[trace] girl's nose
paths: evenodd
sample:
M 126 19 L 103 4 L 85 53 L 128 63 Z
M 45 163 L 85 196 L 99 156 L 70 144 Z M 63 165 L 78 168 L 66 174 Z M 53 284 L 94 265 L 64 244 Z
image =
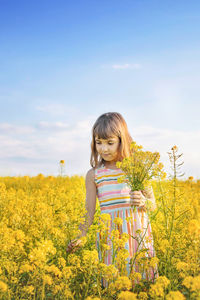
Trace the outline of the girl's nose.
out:
M 107 145 L 103 145 L 102 148 L 102 152 L 106 152 L 108 149 Z

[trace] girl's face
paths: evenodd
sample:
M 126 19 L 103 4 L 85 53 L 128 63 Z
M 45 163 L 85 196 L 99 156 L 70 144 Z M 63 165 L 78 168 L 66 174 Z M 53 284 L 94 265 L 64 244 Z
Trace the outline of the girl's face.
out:
M 97 137 L 95 137 L 95 139 L 96 149 L 98 153 L 104 160 L 109 162 L 113 162 L 118 160 L 118 153 L 119 149 L 120 141 L 119 137 L 114 135 L 107 139 L 101 139 Z

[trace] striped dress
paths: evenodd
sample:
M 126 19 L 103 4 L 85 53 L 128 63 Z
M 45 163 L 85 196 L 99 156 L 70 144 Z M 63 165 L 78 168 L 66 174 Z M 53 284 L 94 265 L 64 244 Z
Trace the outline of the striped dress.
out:
M 120 217 L 123 221 L 122 225 L 118 225 L 118 227 L 120 234 L 124 232 L 129 235 L 128 241 L 126 243 L 124 248 L 128 250 L 129 256 L 126 260 L 126 276 L 129 276 L 131 271 L 130 264 L 130 260 L 139 249 L 147 248 L 146 256 L 151 257 L 155 256 L 153 245 L 153 241 L 150 222 L 145 209 L 136 207 L 133 209 L 130 204 L 130 189 L 126 182 L 120 183 L 116 180 L 125 173 L 120 169 L 109 169 L 103 165 L 95 169 L 95 182 L 97 189 L 97 195 L 100 205 L 101 215 L 105 213 L 110 215 L 109 227 L 110 233 L 116 226 L 113 221 L 115 217 Z M 97 233 L 96 245 L 99 255 L 99 259 L 107 265 L 113 264 L 113 245 L 110 237 L 105 241 L 110 247 L 110 249 L 104 251 L 103 260 L 101 250 L 100 241 L 102 237 L 100 232 Z M 157 276 L 157 272 L 156 268 L 151 267 L 147 270 L 141 269 L 141 265 L 135 261 L 133 265 L 132 270 L 141 274 L 143 279 L 154 280 Z M 141 245 L 140 242 L 139 236 L 143 236 Z M 142 232 L 135 232 L 140 229 Z M 137 236 L 137 239 L 132 238 Z

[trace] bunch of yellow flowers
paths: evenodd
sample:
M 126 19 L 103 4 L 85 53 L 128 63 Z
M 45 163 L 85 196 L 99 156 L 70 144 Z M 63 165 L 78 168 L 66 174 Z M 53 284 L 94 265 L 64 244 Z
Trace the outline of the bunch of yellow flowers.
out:
M 159 163 L 160 155 L 158 152 L 143 151 L 141 145 L 137 145 L 135 141 L 133 141 L 130 146 L 131 154 L 129 157 L 124 158 L 121 162 L 119 160 L 116 165 L 117 167 L 124 171 L 125 175 L 118 180 L 122 182 L 124 181 L 128 183 L 132 191 L 144 190 L 145 187 L 148 186 L 150 180 L 159 176 L 164 179 L 166 175 L 163 171 L 163 165 L 160 161 Z

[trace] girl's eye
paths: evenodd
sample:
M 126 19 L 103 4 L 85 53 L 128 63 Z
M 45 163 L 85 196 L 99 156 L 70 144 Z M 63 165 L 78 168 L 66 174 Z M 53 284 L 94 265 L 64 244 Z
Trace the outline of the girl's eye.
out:
M 113 145 L 115 143 L 111 142 L 108 142 L 109 145 Z M 101 144 L 101 142 L 100 141 L 96 141 L 96 144 Z

